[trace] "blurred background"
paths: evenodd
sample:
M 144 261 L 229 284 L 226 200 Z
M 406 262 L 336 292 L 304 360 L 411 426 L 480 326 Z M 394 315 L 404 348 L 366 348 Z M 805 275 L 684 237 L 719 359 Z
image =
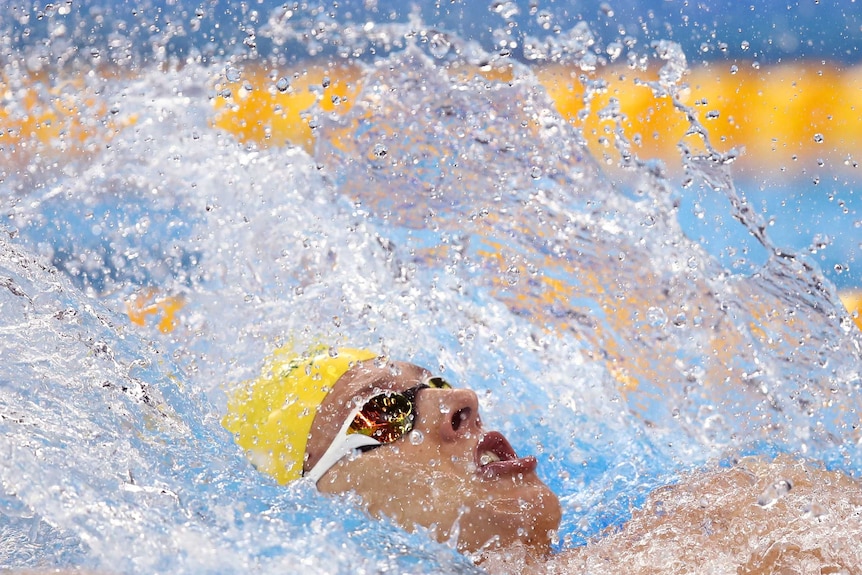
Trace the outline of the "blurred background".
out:
M 603 109 L 611 98 L 618 100 L 626 136 L 634 145 L 633 152 L 643 159 L 659 158 L 679 186 L 680 220 L 687 232 L 730 268 L 746 272 L 766 258 L 744 228 L 723 220 L 715 202 L 725 201 L 700 189 L 686 189 L 677 146 L 689 125 L 682 113 L 634 88 L 626 71 L 644 69 L 654 42 L 671 40 L 681 46 L 689 71 L 683 79 L 691 88 L 681 99 L 700 114 L 716 149 L 738 151 L 735 176 L 739 193 L 762 215 L 777 246 L 808 252 L 847 296 L 862 285 L 862 266 L 859 261 L 862 226 L 856 189 L 860 178 L 858 150 L 862 141 L 862 11 L 855 0 L 714 2 L 688 2 L 664 0 L 617 2 L 540 0 L 476 2 L 439 1 L 406 3 L 399 0 L 346 0 L 334 2 L 232 1 L 131 1 L 119 2 L 64 0 L 56 2 L 4 2 L 0 24 L 5 65 L 14 65 L 18 54 L 27 53 L 26 67 L 34 74 L 51 66 L 86 66 L 128 69 L 144 64 L 173 66 L 213 59 L 268 60 L 283 63 L 345 58 L 372 59 L 386 49 L 386 42 L 368 42 L 376 30 L 387 39 L 386 23 L 401 30 L 412 22 L 423 22 L 421 42 L 432 43 L 441 57 L 453 49 L 463 53 L 475 46 L 503 61 L 512 60 L 536 66 L 538 76 L 569 120 L 583 125 L 585 139 L 599 159 L 612 143 L 596 118 L 577 118 L 583 102 L 583 78 L 606 82 L 595 96 L 594 109 Z

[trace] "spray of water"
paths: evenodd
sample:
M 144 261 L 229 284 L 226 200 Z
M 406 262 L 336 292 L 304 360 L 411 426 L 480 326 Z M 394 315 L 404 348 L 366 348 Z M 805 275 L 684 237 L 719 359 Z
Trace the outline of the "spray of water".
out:
M 769 254 L 766 265 L 748 275 L 732 274 L 679 228 L 675 187 L 658 163 L 638 158 L 624 138 L 615 106 L 595 111 L 615 127 L 615 163 L 627 173 L 625 186 L 586 151 L 583 133 L 562 118 L 529 67 L 514 64 L 503 79 L 490 74 L 502 57 L 414 20 L 397 26 L 318 27 L 310 49 L 340 33 L 348 53 L 384 46 L 389 53 L 360 67 L 360 89 L 346 110 L 312 109 L 312 150 L 243 142 L 213 126 L 215 86 L 225 80 L 256 90 L 240 61 L 211 66 L 191 63 L 166 71 L 146 67 L 123 79 L 91 76 L 84 81 L 110 105 L 103 116 L 111 136 L 68 160 L 16 150 L 22 168 L 4 173 L 7 196 L 0 287 L 4 360 L 0 390 L 2 522 L 4 564 L 80 566 L 135 571 L 266 571 L 312 564 L 318 572 L 471 572 L 468 560 L 390 525 L 371 521 L 348 500 L 328 500 L 303 484 L 278 488 L 249 466 L 220 425 L 225 390 L 257 374 L 268 352 L 284 342 L 371 346 L 385 356 L 415 360 L 480 393 L 487 422 L 507 432 L 519 450 L 538 453 L 542 475 L 562 497 L 567 512 L 560 534 L 565 543 L 579 542 L 628 517 L 651 489 L 712 458 L 779 452 L 809 455 L 847 472 L 858 471 L 859 338 L 832 288 L 810 261 L 772 245 L 763 222 L 734 188 L 730 153 L 717 153 L 695 111 L 683 105 L 677 92 L 686 72 L 685 56 L 674 43 L 654 44 L 659 80 L 644 80 L 643 88 L 671 101 L 691 122 L 681 155 L 687 177 L 726 197 L 732 214 Z M 570 63 L 585 71 L 600 65 L 588 26 L 579 25 L 554 41 L 530 43 L 530 59 Z M 293 14 L 276 13 L 247 40 L 296 41 Z M 294 82 L 274 72 L 272 93 L 292 91 Z M 585 110 L 599 86 L 586 80 Z

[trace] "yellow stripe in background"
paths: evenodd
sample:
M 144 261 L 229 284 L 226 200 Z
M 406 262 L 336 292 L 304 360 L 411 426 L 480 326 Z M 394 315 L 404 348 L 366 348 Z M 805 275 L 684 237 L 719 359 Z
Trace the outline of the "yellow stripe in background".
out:
M 838 66 L 809 61 L 758 68 L 751 63 L 731 65 L 726 63 L 692 68 L 683 80 L 689 87 L 682 93 L 682 103 L 697 110 L 702 123 L 709 131 L 712 144 L 721 151 L 744 147 L 745 151 L 739 162 L 743 169 L 787 168 L 795 162 L 829 161 L 833 166 L 854 164 L 862 139 L 862 67 L 843 69 Z M 656 76 L 623 68 L 602 70 L 601 78 L 607 82 L 607 89 L 590 100 L 590 114 L 584 118 L 577 116 L 583 108 L 584 89 L 577 79 L 581 73 L 559 66 L 548 66 L 536 70 L 539 81 L 548 91 L 562 115 L 582 128 L 592 151 L 600 159 L 611 142 L 603 144 L 599 138 L 609 138 L 610 122 L 600 120 L 599 113 L 615 97 L 625 118 L 623 128 L 628 140 L 635 143 L 634 150 L 642 159 L 657 157 L 673 161 L 678 155 L 676 145 L 684 136 L 689 125 L 683 113 L 675 109 L 667 98 L 655 98 L 650 89 L 636 82 L 654 80 Z
M 748 62 L 731 65 L 724 63 L 692 68 L 683 80 L 688 86 L 682 93 L 683 103 L 697 110 L 717 150 L 746 149 L 738 162 L 743 169 L 756 167 L 791 170 L 795 161 L 805 165 L 822 159 L 833 166 L 854 165 L 856 152 L 862 144 L 862 89 L 862 67 L 847 68 L 820 62 L 802 62 L 765 67 Z M 606 154 L 613 165 L 614 125 L 601 114 L 614 97 L 619 104 L 624 134 L 640 158 L 663 158 L 673 167 L 678 156 L 677 145 L 690 127 L 683 113 L 675 109 L 668 98 L 657 98 L 642 82 L 655 80 L 655 73 L 635 71 L 625 67 L 610 67 L 591 74 L 563 65 L 546 65 L 533 68 L 538 82 L 546 89 L 563 117 L 582 128 L 592 153 L 600 159 Z M 239 81 L 221 83 L 216 90 L 230 96 L 217 98 L 214 125 L 235 134 L 240 140 L 266 146 L 292 144 L 312 151 L 314 136 L 308 122 L 312 121 L 311 106 L 317 101 L 325 111 L 349 110 L 351 99 L 359 90 L 360 69 L 350 66 L 308 66 L 297 72 L 279 74 L 252 67 L 245 69 Z M 491 82 L 510 82 L 515 74 L 510 67 L 486 70 L 453 65 L 447 71 L 459 79 L 477 74 Z M 585 109 L 585 91 L 581 78 L 591 81 L 603 80 L 607 88 L 591 95 Z M 279 79 L 285 78 L 290 86 L 284 91 L 277 87 Z
M 715 146 L 724 152 L 734 147 L 746 148 L 739 162 L 742 167 L 781 168 L 799 162 L 829 161 L 833 167 L 855 164 L 862 141 L 862 65 L 848 68 L 817 62 L 801 62 L 756 68 L 750 63 L 732 65 L 724 63 L 692 68 L 684 78 L 683 103 L 698 110 Z M 293 71 L 273 72 L 254 65 L 244 68 L 238 81 L 217 83 L 213 125 L 234 134 L 239 140 L 265 146 L 296 145 L 310 151 L 313 147 L 313 106 L 317 101 L 324 111 L 348 111 L 361 86 L 361 68 L 348 65 L 309 65 Z M 687 119 L 665 98 L 655 98 L 650 90 L 637 82 L 654 80 L 655 74 L 611 67 L 587 74 L 571 67 L 547 65 L 533 68 L 538 82 L 547 90 L 561 115 L 582 129 L 593 152 L 600 158 L 613 144 L 613 125 L 598 113 L 615 97 L 624 116 L 623 131 L 641 158 L 663 158 L 673 165 L 678 156 L 677 145 L 688 127 Z M 82 76 L 58 77 L 37 74 L 12 82 L 0 76 L 0 154 L 17 166 L 25 165 L 34 152 L 83 153 L 135 121 L 134 113 L 117 116 Z M 461 78 L 479 74 L 488 82 L 510 82 L 515 74 L 511 68 L 484 70 L 453 66 L 448 70 L 453 77 Z M 607 88 L 591 97 L 585 114 L 583 78 L 604 81 Z M 93 71 L 109 80 L 110 71 Z

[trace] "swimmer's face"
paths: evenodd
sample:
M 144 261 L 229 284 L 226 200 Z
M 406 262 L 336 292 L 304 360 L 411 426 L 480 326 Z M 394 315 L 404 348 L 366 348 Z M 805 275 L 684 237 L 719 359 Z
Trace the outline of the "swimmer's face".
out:
M 439 541 L 457 540 L 459 551 L 473 552 L 521 543 L 538 553 L 549 552 L 552 531 L 558 529 L 561 513 L 558 499 L 537 476 L 535 457 L 517 458 L 506 440 L 500 433 L 483 431 L 475 393 L 467 389 L 446 389 L 424 388 L 415 394 L 416 416 L 412 432 L 398 439 L 355 456 L 344 457 L 317 481 L 321 492 L 337 493 L 356 492 L 372 514 L 387 516 L 408 529 L 421 525 L 431 530 Z M 316 415 L 307 448 L 306 472 L 312 468 L 342 427 L 359 397 L 363 401 L 386 390 L 402 392 L 420 385 L 433 375 L 426 370 L 411 364 L 396 362 L 381 367 L 371 360 L 356 365 L 340 378 Z

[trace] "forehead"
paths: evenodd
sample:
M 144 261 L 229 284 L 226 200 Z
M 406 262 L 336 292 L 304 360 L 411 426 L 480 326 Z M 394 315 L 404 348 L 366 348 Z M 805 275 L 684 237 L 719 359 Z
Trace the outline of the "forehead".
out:
M 389 362 L 384 364 L 379 360 L 374 359 L 361 362 L 355 365 L 339 379 L 334 388 L 327 398 L 334 400 L 334 404 L 343 404 L 355 398 L 367 398 L 381 391 L 403 391 L 422 383 L 433 375 L 427 370 L 414 364 L 403 362 Z

